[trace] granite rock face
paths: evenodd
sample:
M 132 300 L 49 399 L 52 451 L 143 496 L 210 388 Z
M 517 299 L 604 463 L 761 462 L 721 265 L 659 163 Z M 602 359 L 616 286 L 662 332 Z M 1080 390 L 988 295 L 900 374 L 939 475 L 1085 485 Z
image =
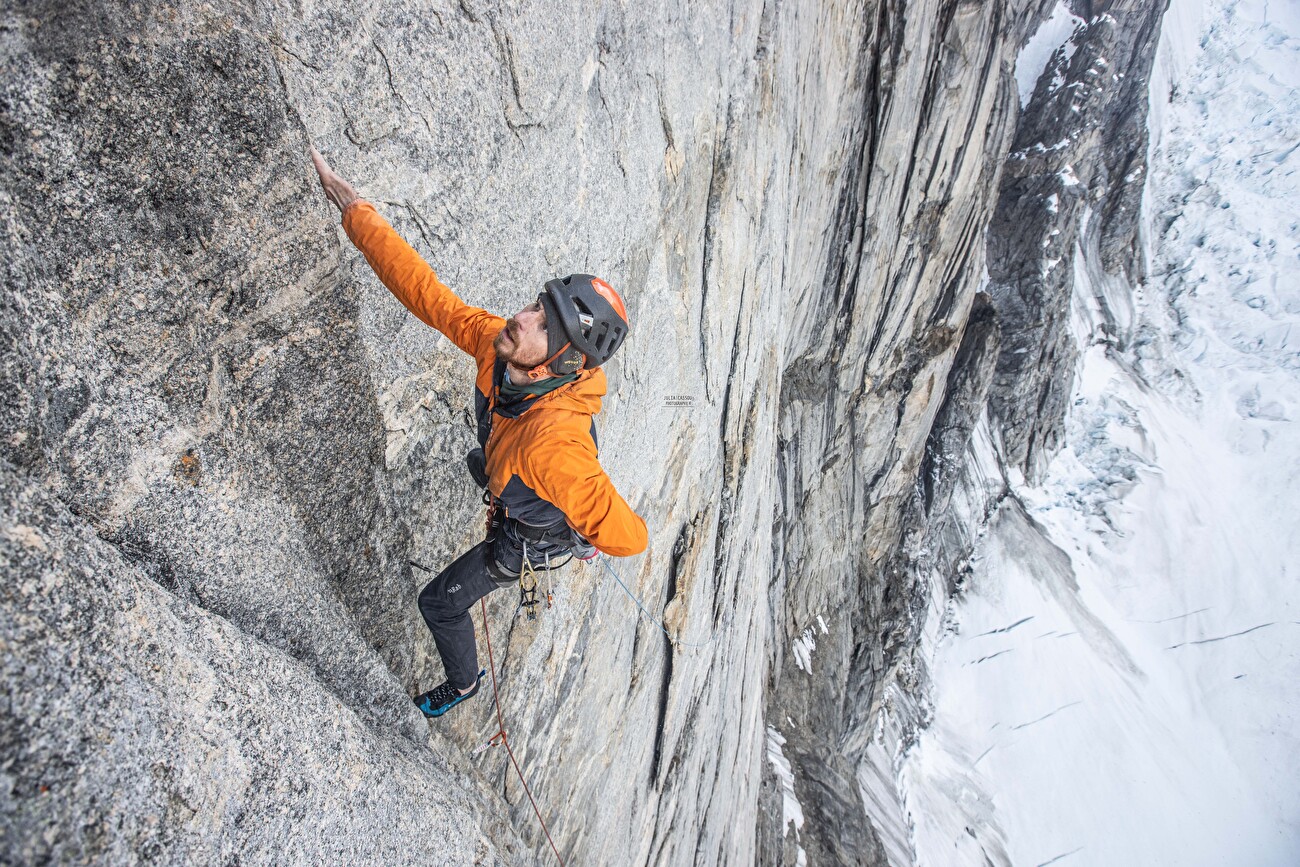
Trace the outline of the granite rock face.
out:
M 285 649 L 175 593 L 56 498 L 7 463 L 3 467 L 4 630 L 6 695 L 3 737 L 3 834 L 5 863 L 156 862 L 177 863 L 401 863 L 417 852 L 436 859 L 450 846 L 470 860 L 528 864 L 529 858 L 497 811 L 499 800 L 470 772 L 461 756 L 431 749 L 419 723 L 393 713 L 387 726 L 376 725 L 374 709 L 352 707 L 317 673 L 317 660 Z M 375 674 L 372 704 L 401 706 L 404 699 L 391 676 Z
M 1135 191 L 1116 182 L 1141 164 L 1140 86 L 1075 105 L 1043 82 L 1022 118 L 1011 73 L 1020 47 L 1052 5 L 1041 0 L 686 4 L 331 2 L 219 4 L 28 3 L 3 6 L 0 376 L 5 580 L 0 586 L 5 695 L 0 711 L 0 836 L 11 860 L 515 863 L 550 857 L 530 805 L 500 750 L 470 755 L 497 727 L 486 697 L 430 726 L 406 698 L 442 678 L 414 599 L 426 579 L 476 538 L 482 508 L 464 469 L 473 365 L 395 302 L 338 230 L 305 156 L 315 144 L 469 302 L 508 314 L 556 273 L 600 273 L 625 294 L 633 323 L 599 420 L 602 464 L 652 531 L 648 553 L 612 564 L 680 643 L 643 621 L 607 574 L 571 568 L 554 579 L 555 604 L 534 622 L 518 617 L 510 590 L 487 604 L 509 736 L 558 846 L 573 863 L 796 863 L 884 863 L 909 857 L 897 805 L 865 799 L 864 775 L 879 770 L 885 705 L 924 677 L 913 656 L 930 581 L 949 582 L 960 556 L 927 558 L 927 539 L 961 539 L 978 528 L 942 520 L 970 477 L 964 450 L 988 402 L 1017 461 L 1031 468 L 1053 428 L 1069 379 L 1067 288 L 1038 275 L 1044 239 L 1098 248 L 1108 266 L 1126 267 Z M 1141 69 L 1159 13 L 1118 0 L 1096 16 L 1065 74 L 1083 82 L 1103 50 L 1116 71 Z M 766 747 L 769 726 L 783 735 L 804 825 L 791 834 Z M 1068 160 L 1088 191 L 1055 222 L 1038 217 L 1062 167 Z M 1048 130 L 1077 140 L 1068 155 L 1033 152 Z M 1025 345 L 1046 352 L 1037 366 L 1007 359 Z

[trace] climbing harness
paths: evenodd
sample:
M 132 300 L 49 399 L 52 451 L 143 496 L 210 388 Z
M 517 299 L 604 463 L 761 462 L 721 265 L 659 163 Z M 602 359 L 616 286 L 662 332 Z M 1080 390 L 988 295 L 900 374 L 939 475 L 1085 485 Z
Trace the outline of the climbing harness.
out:
M 490 747 L 500 745 L 505 746 L 507 753 L 551 848 L 562 867 L 565 863 L 552 838 L 534 797 L 523 775 L 508 739 L 501 711 L 498 686 L 495 671 L 494 657 L 490 637 L 485 599 L 481 597 L 480 602 L 485 639 L 489 655 L 489 671 L 491 675 L 495 708 L 498 724 L 498 732 L 473 751 L 473 755 L 479 755 Z

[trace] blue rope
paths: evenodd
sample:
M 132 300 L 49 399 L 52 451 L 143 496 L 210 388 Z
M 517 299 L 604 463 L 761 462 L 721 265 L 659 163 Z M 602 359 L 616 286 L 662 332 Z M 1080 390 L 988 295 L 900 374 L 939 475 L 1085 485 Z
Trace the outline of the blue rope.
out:
M 610 564 L 606 555 L 601 554 L 600 559 L 603 566 L 619 585 L 627 596 L 634 602 L 644 617 L 659 628 L 672 644 L 683 647 L 700 648 L 706 647 L 712 643 L 714 636 L 710 637 L 709 641 L 702 643 L 690 643 L 682 642 L 672 636 L 658 619 L 651 615 L 634 593 L 630 590 Z

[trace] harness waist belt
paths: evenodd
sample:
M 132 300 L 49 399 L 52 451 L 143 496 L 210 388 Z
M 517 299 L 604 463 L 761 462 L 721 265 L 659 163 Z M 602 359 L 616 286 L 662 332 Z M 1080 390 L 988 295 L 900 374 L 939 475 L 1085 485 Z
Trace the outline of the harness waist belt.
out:
M 559 543 L 567 546 L 572 540 L 571 533 L 567 524 L 562 522 L 546 527 L 535 527 L 515 520 L 515 528 L 519 534 L 530 541 L 541 543 L 546 542 Z

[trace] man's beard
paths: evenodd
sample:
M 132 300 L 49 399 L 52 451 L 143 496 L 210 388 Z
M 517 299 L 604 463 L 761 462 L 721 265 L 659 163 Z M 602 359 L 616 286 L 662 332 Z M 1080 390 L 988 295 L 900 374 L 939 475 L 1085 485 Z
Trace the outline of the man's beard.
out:
M 523 353 L 517 339 L 517 333 L 518 323 L 510 318 L 494 340 L 494 348 L 498 358 L 518 368 L 526 370 L 534 367 L 545 361 L 545 356 L 531 361 L 522 358 Z M 509 335 L 507 344 L 505 335 Z

